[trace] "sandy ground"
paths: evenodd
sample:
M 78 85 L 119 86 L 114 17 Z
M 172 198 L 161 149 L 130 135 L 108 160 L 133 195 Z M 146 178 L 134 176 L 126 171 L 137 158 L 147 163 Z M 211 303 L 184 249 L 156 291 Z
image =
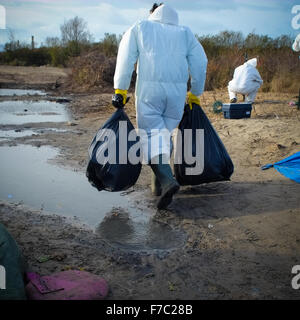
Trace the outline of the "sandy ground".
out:
M 55 84 L 63 83 L 65 79 L 70 71 L 69 69 L 62 69 L 51 67 L 42 66 L 40 67 L 20 67 L 0 65 L 0 81 L 1 87 L 18 88 L 33 88 L 37 87 L 43 89 L 48 89 L 55 86 Z
M 298 184 L 285 178 L 273 169 L 261 172 L 260 167 L 264 164 L 277 161 L 300 150 L 299 111 L 287 103 L 297 94 L 259 93 L 251 119 L 225 120 L 222 115 L 212 113 L 212 104 L 214 100 L 228 101 L 226 90 L 205 92 L 201 99 L 202 106 L 224 143 L 235 165 L 235 171 L 230 182 L 222 182 L 182 188 L 167 211 L 155 211 L 155 200 L 149 191 L 150 173 L 149 167 L 144 167 L 138 181 L 130 195 L 138 207 L 150 210 L 156 219 L 186 233 L 187 239 L 184 246 L 165 255 L 132 253 L 115 249 L 93 232 L 60 216 L 46 214 L 22 204 L 12 204 L 0 201 L 0 222 L 4 224 L 15 238 L 23 252 L 30 269 L 43 275 L 72 268 L 82 268 L 100 275 L 109 281 L 110 288 L 109 299 L 300 299 L 300 292 L 291 288 L 291 268 L 300 263 L 300 188 Z M 114 110 L 110 105 L 111 94 L 98 94 L 69 94 L 65 96 L 71 100 L 69 107 L 73 115 L 72 123 L 55 125 L 59 128 L 74 126 L 74 131 L 63 133 L 51 133 L 38 136 L 19 138 L 9 144 L 53 145 L 62 151 L 56 162 L 84 171 L 87 163 L 87 149 L 95 133 Z M 11 83 L 19 87 L 44 87 L 45 82 L 49 88 L 58 81 L 65 81 L 64 70 L 52 68 L 14 68 L 0 66 L 0 85 L 9 87 L 7 79 L 13 77 Z M 132 98 L 126 109 L 131 119 L 135 123 L 134 98 Z M 52 259 L 43 263 L 38 262 L 38 256 L 47 255 Z M 51 100 L 64 94 L 58 90 L 52 92 Z M 30 127 L 38 127 L 43 125 L 36 124 Z M 27 97 L 23 99 L 36 99 Z

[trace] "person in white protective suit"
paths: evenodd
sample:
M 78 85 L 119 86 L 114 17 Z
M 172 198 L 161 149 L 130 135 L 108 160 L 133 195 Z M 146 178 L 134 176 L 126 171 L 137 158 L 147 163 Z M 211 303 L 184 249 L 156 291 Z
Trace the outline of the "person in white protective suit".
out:
M 186 97 L 188 80 L 191 75 L 191 89 L 188 93 L 189 103 L 200 104 L 198 96 L 203 94 L 206 76 L 207 58 L 203 48 L 189 28 L 178 25 L 178 13 L 168 5 L 160 4 L 154 4 L 148 19 L 139 22 L 132 26 L 124 35 L 120 43 L 114 79 L 115 94 L 113 98 L 113 105 L 118 108 L 124 106 L 128 100 L 127 94 L 135 64 L 137 61 L 137 79 L 135 92 L 136 104 L 137 123 L 140 134 L 144 162 L 149 163 L 153 171 L 151 185 L 153 194 L 160 197 L 157 204 L 158 209 L 166 208 L 171 202 L 173 196 L 179 189 L 179 185 L 174 178 L 169 162 L 172 145 L 170 134 L 178 125 L 182 118 Z
M 257 58 L 253 58 L 235 69 L 233 79 L 229 82 L 228 89 L 230 101 L 232 103 L 237 103 L 237 93 L 241 94 L 245 96 L 245 101 L 249 103 L 253 103 L 257 94 L 258 89 L 259 89 L 263 82 L 263 81 L 257 69 L 256 70 L 257 64 Z
M 295 40 L 292 46 L 293 50 L 297 52 L 299 52 L 300 50 L 300 35 L 299 33 Z

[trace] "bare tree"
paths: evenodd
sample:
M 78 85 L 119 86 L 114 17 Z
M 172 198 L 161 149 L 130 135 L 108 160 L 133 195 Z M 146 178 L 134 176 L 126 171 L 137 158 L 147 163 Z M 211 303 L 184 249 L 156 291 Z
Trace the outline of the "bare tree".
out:
M 15 41 L 15 34 L 13 30 L 9 28 L 8 29 L 8 35 L 9 43 L 14 43 Z
M 221 32 L 215 37 L 216 41 L 220 43 L 222 46 L 229 47 L 237 46 L 240 47 L 242 46 L 244 40 L 243 36 L 241 32 L 229 31 L 226 30 Z
M 60 43 L 60 39 L 57 37 L 47 37 L 45 43 L 46 41 L 46 46 L 50 48 L 53 47 L 59 47 L 61 42 Z
M 76 44 L 81 44 L 90 43 L 92 40 L 92 36 L 88 30 L 87 27 L 87 23 L 81 18 L 77 16 L 74 18 L 64 22 L 60 27 L 61 33 L 61 39 L 63 44 L 66 45 L 72 42 Z
M 20 41 L 15 39 L 15 33 L 12 29 L 8 29 L 8 40 L 9 40 L 5 45 L 5 50 L 8 51 L 13 51 L 22 47 L 26 47 L 26 45 L 24 44 L 20 44 Z

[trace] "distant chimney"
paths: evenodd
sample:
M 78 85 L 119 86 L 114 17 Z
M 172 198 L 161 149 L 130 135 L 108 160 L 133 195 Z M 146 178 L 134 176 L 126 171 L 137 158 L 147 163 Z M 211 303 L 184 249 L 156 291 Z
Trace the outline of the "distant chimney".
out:
M 34 40 L 34 36 L 32 36 L 32 44 L 31 42 L 32 50 L 33 50 L 35 46 Z

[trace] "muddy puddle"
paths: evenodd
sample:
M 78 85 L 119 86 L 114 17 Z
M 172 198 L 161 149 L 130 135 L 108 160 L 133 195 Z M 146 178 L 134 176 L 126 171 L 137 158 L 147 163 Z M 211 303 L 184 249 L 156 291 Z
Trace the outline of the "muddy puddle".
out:
M 29 130 L 25 129 L 5 130 L 0 130 L 0 141 L 16 139 L 17 138 L 30 137 L 53 132 L 56 133 L 64 133 L 69 131 L 65 129 L 50 128 L 46 128 L 44 129 L 39 129 Z
M 64 105 L 59 103 L 47 101 L 40 101 L 36 102 L 30 101 L 4 101 L 0 103 L 0 125 L 18 125 L 28 123 L 56 122 L 65 122 L 70 120 L 70 116 L 69 113 Z
M 45 213 L 56 214 L 70 218 L 74 222 L 85 225 L 99 235 L 113 246 L 124 250 L 146 252 L 156 250 L 160 252 L 177 248 L 184 244 L 185 238 L 183 233 L 173 229 L 169 225 L 161 223 L 155 220 L 154 213 L 137 208 L 134 202 L 127 192 L 119 193 L 113 193 L 104 191 L 100 192 L 91 186 L 84 172 L 79 172 L 72 169 L 57 166 L 54 159 L 59 155 L 59 150 L 48 146 L 35 147 L 30 145 L 4 146 L 0 147 L 0 198 L 10 202 L 19 203 L 32 207 Z M 23 101 L 0 101 L 0 141 L 4 143 L 14 141 L 18 138 L 42 134 L 51 132 L 60 133 L 71 131 L 60 128 L 55 128 L 55 123 L 70 121 L 71 117 L 65 105 L 61 103 L 41 100 L 37 101 Z M 44 127 L 40 129 L 29 124 L 50 123 L 49 128 Z M 13 90 L 14 94 L 21 94 L 22 90 Z M 10 89 L 1 89 L 4 93 L 8 94 Z M 26 128 L 19 129 L 21 124 L 26 124 Z M 34 90 L 26 90 L 27 94 L 34 92 Z
M 54 213 L 75 219 L 79 223 L 83 223 L 87 225 L 112 245 L 121 249 L 137 251 L 170 250 L 181 246 L 184 242 L 183 234 L 173 229 L 168 225 L 156 222 L 151 213 L 136 209 L 134 205 L 128 198 L 125 193 L 114 193 L 103 191 L 99 192 L 90 185 L 84 173 L 56 166 L 53 159 L 59 154 L 58 150 L 48 146 L 36 147 L 25 145 L 19 145 L 14 147 L 0 146 L 0 198 L 10 202 L 20 202 L 48 213 Z
M 0 142 L 7 141 L 13 139 L 25 137 L 29 137 L 34 135 L 38 135 L 38 133 L 32 130 L 23 130 L 18 129 L 14 130 L 0 130 Z
M 39 148 L 28 145 L 19 145 L 15 147 L 0 147 L 0 174 L 1 178 L 0 195 L 2 199 L 9 199 L 17 202 L 22 201 L 26 204 L 48 212 L 56 212 L 69 217 L 78 217 L 82 222 L 86 223 L 90 226 L 96 226 L 103 219 L 104 215 L 108 212 L 115 206 L 123 206 L 126 202 L 124 197 L 110 193 L 100 193 L 90 185 L 83 173 L 76 172 L 55 166 L 47 161 L 55 158 L 59 154 L 58 150 L 47 146 L 43 146 Z
M 40 90 L 16 89 L 0 89 L 0 96 L 24 96 L 29 95 L 29 96 L 33 95 L 44 96 L 48 94 Z

